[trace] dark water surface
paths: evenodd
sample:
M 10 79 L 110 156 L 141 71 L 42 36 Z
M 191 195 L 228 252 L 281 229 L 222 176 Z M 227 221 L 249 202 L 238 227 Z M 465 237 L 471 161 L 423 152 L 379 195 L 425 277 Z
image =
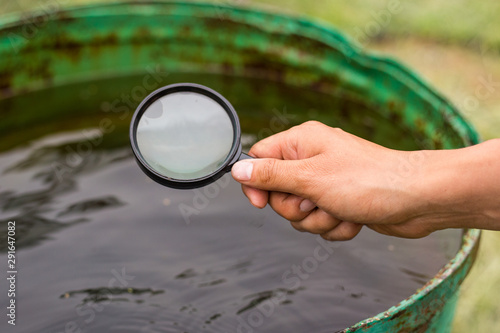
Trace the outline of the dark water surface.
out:
M 22 118 L 24 113 L 51 114 L 48 118 L 39 117 L 34 124 L 20 123 L 15 133 L 4 131 L 0 159 L 0 219 L 3 225 L 0 246 L 6 252 L 6 221 L 16 220 L 18 272 L 16 332 L 334 332 L 387 309 L 411 294 L 435 274 L 458 250 L 461 231 L 453 230 L 439 232 L 421 240 L 406 240 L 387 237 L 365 230 L 351 242 L 328 243 L 313 235 L 299 233 L 270 209 L 258 210 L 252 207 L 241 192 L 240 186 L 227 175 L 215 184 L 195 191 L 172 190 L 152 182 L 138 169 L 128 146 L 128 123 L 132 112 L 121 101 L 109 112 L 118 91 L 129 91 L 139 77 L 37 92 L 26 97 L 0 102 L 1 107 Z M 389 120 L 378 118 L 362 105 L 354 102 L 346 104 L 320 93 L 304 92 L 266 82 L 211 76 L 172 75 L 167 82 L 194 81 L 216 88 L 233 103 L 240 115 L 246 146 L 260 138 L 309 119 L 316 119 L 392 147 L 406 149 L 419 148 L 403 129 L 396 129 Z M 7 283 L 3 278 L 0 283 L 1 307 L 5 310 Z M 70 106 L 57 101 L 57 90 L 77 102 Z M 4 314 L 0 324 L 0 332 L 11 331 Z M 44 103 L 36 102 L 43 95 Z

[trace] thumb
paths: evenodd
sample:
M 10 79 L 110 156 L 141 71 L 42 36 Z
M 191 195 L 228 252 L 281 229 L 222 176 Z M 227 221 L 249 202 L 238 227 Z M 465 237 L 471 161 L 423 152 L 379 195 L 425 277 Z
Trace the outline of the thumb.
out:
M 277 159 L 266 158 L 262 159 L 257 159 L 238 161 L 232 168 L 232 175 L 235 180 L 243 184 L 259 189 L 270 191 L 275 191 L 302 195 L 305 183 L 307 179 L 305 175 L 305 169 L 301 160 L 283 160 Z

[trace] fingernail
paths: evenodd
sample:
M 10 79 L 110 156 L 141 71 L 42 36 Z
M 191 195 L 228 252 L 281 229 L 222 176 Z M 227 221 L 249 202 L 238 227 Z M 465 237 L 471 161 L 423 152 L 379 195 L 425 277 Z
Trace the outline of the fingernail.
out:
M 316 204 L 311 201 L 307 199 L 305 199 L 300 203 L 299 208 L 302 212 L 308 212 L 312 210 L 316 207 Z
M 244 161 L 240 161 L 233 165 L 232 170 L 232 174 L 235 179 L 241 181 L 247 181 L 251 179 L 252 172 L 253 168 L 253 164 L 252 162 Z

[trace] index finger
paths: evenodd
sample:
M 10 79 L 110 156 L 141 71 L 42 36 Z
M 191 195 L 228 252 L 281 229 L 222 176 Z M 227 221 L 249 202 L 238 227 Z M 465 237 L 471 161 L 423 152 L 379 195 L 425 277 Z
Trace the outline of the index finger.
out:
M 259 158 L 271 158 L 285 160 L 292 160 L 303 159 L 311 157 L 321 153 L 321 148 L 317 140 L 317 125 L 313 125 L 309 122 L 304 124 L 303 124 L 273 135 L 258 142 L 250 149 L 249 154 L 251 156 Z

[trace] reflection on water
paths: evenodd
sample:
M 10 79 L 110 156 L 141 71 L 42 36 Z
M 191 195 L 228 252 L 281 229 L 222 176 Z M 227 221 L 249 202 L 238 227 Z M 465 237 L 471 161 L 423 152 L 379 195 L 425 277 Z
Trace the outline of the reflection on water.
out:
M 237 311 L 236 314 L 240 314 L 246 311 L 251 310 L 266 302 L 271 302 L 270 305 L 275 300 L 279 300 L 279 305 L 289 304 L 293 301 L 286 299 L 288 295 L 294 295 L 297 291 L 306 289 L 304 287 L 294 290 L 281 288 L 275 289 L 277 290 L 263 291 L 258 293 L 245 296 L 243 299 L 250 299 L 249 303 L 244 306 Z M 283 300 L 280 299 L 283 298 Z
M 116 197 L 112 196 L 108 196 L 106 197 L 98 198 L 86 200 L 69 205 L 66 209 L 58 214 L 58 216 L 83 213 L 87 212 L 96 211 L 103 209 L 121 206 L 125 203 L 120 202 Z
M 153 290 L 150 288 L 137 289 L 131 288 L 116 288 L 118 287 L 111 288 L 104 287 L 100 288 L 87 289 L 76 291 L 69 291 L 59 297 L 62 298 L 66 298 L 73 297 L 79 295 L 83 295 L 84 297 L 82 303 L 92 302 L 95 303 L 109 301 L 129 301 L 129 299 L 125 296 L 130 295 L 140 295 L 145 294 L 151 296 L 163 293 L 165 291 L 159 290 Z M 122 295 L 125 297 L 116 297 L 116 295 Z M 142 300 L 136 300 L 136 302 L 142 303 Z
M 88 139 L 82 136 L 80 130 L 50 135 L 0 154 L 0 221 L 15 220 L 18 250 L 18 318 L 16 332 L 238 332 L 317 332 L 338 330 L 387 309 L 411 294 L 437 272 L 458 247 L 459 230 L 441 231 L 421 240 L 406 240 L 387 237 L 365 230 L 353 241 L 342 243 L 328 243 L 315 236 L 296 232 L 269 208 L 258 210 L 253 208 L 241 192 L 240 186 L 226 176 L 210 187 L 191 191 L 172 190 L 152 182 L 138 168 L 127 145 L 127 132 L 118 130 L 101 137 L 102 143 L 83 153 L 75 155 Z M 244 130 L 253 133 L 245 138 L 257 138 L 259 134 L 248 129 L 256 109 L 270 106 L 247 105 L 226 91 L 240 113 Z M 182 204 L 191 207 L 192 213 L 187 220 L 181 212 Z M 0 248 L 6 249 L 5 233 L 1 233 Z M 0 321 L 0 331 L 6 331 L 6 321 Z M 0 289 L 6 290 L 6 280 L 2 279 Z M 275 96 L 271 103 L 285 102 Z M 290 105 L 301 106 L 300 100 Z M 3 297 L 0 306 L 7 306 Z

